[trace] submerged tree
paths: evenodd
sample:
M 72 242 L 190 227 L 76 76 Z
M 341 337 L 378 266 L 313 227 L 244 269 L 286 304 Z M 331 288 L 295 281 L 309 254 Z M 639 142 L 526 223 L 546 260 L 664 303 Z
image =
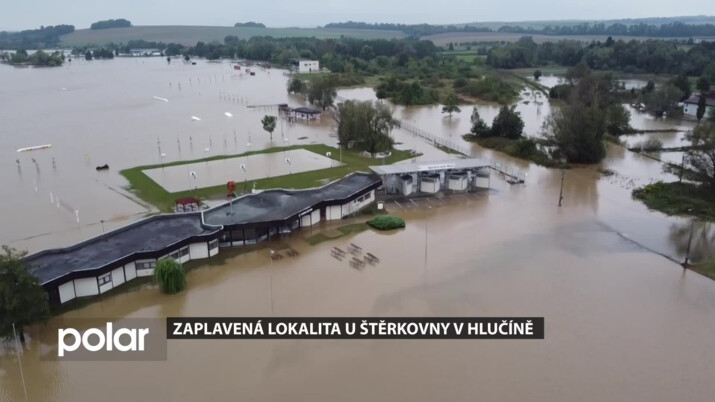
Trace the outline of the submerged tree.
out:
M 25 343 L 24 328 L 33 324 L 43 322 L 49 318 L 50 312 L 47 294 L 39 284 L 38 279 L 29 272 L 29 266 L 24 259 L 25 253 L 21 253 L 7 246 L 3 246 L 0 256 L 0 337 L 10 339 L 13 335 L 13 323 L 21 342 Z
M 694 178 L 708 188 L 711 193 L 715 193 L 715 123 L 708 122 L 699 125 L 686 135 L 685 139 L 691 143 L 692 148 L 687 151 L 686 155 L 686 159 L 691 168 L 695 173 Z
M 459 101 L 457 96 L 454 92 L 450 92 L 444 99 L 444 105 L 442 108 L 442 113 L 449 113 L 449 117 L 451 118 L 454 112 L 461 112 L 461 110 L 458 106 L 458 101 Z
M 326 75 L 324 76 L 319 76 L 312 79 L 307 86 L 307 93 L 309 102 L 319 107 L 324 110 L 333 105 L 336 94 L 336 86 L 335 77 L 331 75 Z
M 533 76 L 536 81 L 538 81 L 541 76 L 542 76 L 542 72 L 538 69 L 537 69 L 533 72 Z
M 395 124 L 390 107 L 379 103 L 351 101 L 351 100 L 338 105 L 337 112 L 334 116 L 337 124 L 338 136 L 341 144 L 352 143 L 355 148 L 372 153 L 383 152 L 391 149 L 394 143 L 390 133 Z
M 515 110 L 515 105 L 511 106 L 503 105 L 500 109 L 498 115 L 494 118 L 491 129 L 491 135 L 494 136 L 503 137 L 511 139 L 517 139 L 521 137 L 523 132 L 524 124 L 523 120 L 521 118 L 520 113 Z
M 276 127 L 277 117 L 275 116 L 266 115 L 262 118 L 261 122 L 263 126 L 263 129 L 270 134 L 270 139 L 272 142 L 272 134 Z
M 613 103 L 612 91 L 613 87 L 613 81 L 611 75 L 587 72 L 576 79 L 576 86 L 572 89 L 567 103 L 558 110 L 554 110 L 545 123 L 548 137 L 553 141 L 557 148 L 559 154 L 569 162 L 578 163 L 597 163 L 605 157 L 606 151 L 603 139 L 608 127 L 609 118 L 608 112 Z M 622 128 L 622 116 L 614 120 L 614 124 Z
M 156 267 L 154 275 L 161 288 L 162 291 L 167 294 L 174 294 L 179 292 L 185 288 L 186 283 L 185 272 L 183 267 L 180 263 L 173 259 L 170 258 L 159 261 Z
M 300 78 L 294 77 L 290 82 L 288 87 L 288 91 L 289 93 L 300 94 L 305 92 L 305 85 L 302 80 L 298 79 Z
M 474 107 L 470 118 L 472 124 L 471 133 L 476 136 L 481 137 L 485 137 L 490 135 L 490 129 L 484 121 L 480 116 L 478 111 L 476 107 Z

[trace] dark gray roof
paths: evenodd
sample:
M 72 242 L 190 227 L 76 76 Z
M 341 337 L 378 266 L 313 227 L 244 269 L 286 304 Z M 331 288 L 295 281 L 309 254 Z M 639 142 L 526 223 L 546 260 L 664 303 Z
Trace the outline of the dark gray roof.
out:
M 295 112 L 309 114 L 319 114 L 322 112 L 321 111 L 314 109 L 306 107 L 300 107 L 292 109 Z
M 709 106 L 715 106 L 715 91 L 710 91 L 706 96 L 706 105 Z M 684 103 L 694 104 L 698 104 L 700 99 L 700 94 L 694 94 L 686 100 L 685 99 Z
M 276 221 L 286 219 L 316 205 L 321 201 L 344 200 L 354 194 L 381 183 L 380 177 L 370 174 L 357 172 L 319 188 L 304 190 L 269 190 L 259 193 L 242 196 L 230 202 L 211 209 L 204 212 L 204 221 L 210 225 L 232 225 Z
M 100 268 L 122 258 L 138 252 L 145 252 L 158 251 L 193 236 L 209 234 L 218 231 L 221 227 L 207 227 L 202 224 L 201 213 L 197 213 L 158 215 L 151 217 L 67 248 L 44 251 L 27 257 L 26 261 L 31 265 L 30 272 L 37 276 L 41 284 L 52 280 L 71 272 Z

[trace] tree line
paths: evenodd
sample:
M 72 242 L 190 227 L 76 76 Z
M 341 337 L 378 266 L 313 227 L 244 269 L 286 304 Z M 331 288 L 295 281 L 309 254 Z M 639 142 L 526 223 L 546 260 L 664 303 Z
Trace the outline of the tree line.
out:
M 715 77 L 715 42 L 703 42 L 684 47 L 665 40 L 627 41 L 609 39 L 603 42 L 593 42 L 586 44 L 576 41 L 564 40 L 556 42 L 535 43 L 531 37 L 524 37 L 517 41 L 501 46 L 491 48 L 488 54 L 486 63 L 492 67 L 509 69 L 516 68 L 538 67 L 553 64 L 565 66 L 574 66 L 584 61 L 589 68 L 597 70 L 617 70 L 629 73 L 682 74 L 689 76 L 699 76 L 705 73 Z
M 107 20 L 103 20 L 91 24 L 90 29 L 95 30 L 107 29 L 114 28 L 120 28 L 131 27 L 131 21 L 124 19 L 111 19 Z
M 637 23 L 627 24 L 619 22 L 608 25 L 602 22 L 588 23 L 587 22 L 575 25 L 549 25 L 539 28 L 517 25 L 504 25 L 495 30 L 485 26 L 471 25 L 441 25 L 417 24 L 372 23 L 349 21 L 327 24 L 324 28 L 340 28 L 400 31 L 409 36 L 418 37 L 442 33 L 463 32 L 500 32 L 534 34 L 557 36 L 590 35 L 615 35 L 645 37 L 678 37 L 715 36 L 715 24 L 690 24 L 676 21 L 660 24 Z
M 0 49 L 38 49 L 55 47 L 59 45 L 60 41 L 60 36 L 66 34 L 74 32 L 75 28 L 73 25 L 58 25 L 54 26 L 43 26 L 39 29 L 25 30 L 18 32 L 10 32 L 4 31 L 0 32 Z

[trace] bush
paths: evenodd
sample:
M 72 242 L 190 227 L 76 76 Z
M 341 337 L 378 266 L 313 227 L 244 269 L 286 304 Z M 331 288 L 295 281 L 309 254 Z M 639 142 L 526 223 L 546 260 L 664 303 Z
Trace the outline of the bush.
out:
M 397 229 L 405 227 L 405 222 L 402 218 L 390 215 L 380 215 L 371 220 L 366 223 L 377 230 L 390 230 Z
M 637 152 L 657 152 L 663 149 L 663 142 L 655 138 L 651 138 L 644 141 L 637 143 L 632 149 Z
M 164 293 L 169 294 L 177 293 L 184 289 L 186 282 L 184 267 L 178 262 L 173 259 L 165 259 L 158 262 L 154 275 L 161 288 Z

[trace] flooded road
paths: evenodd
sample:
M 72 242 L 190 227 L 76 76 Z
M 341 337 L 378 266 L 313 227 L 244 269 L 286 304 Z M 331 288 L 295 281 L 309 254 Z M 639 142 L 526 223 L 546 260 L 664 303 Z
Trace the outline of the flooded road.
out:
M 631 198 L 631 189 L 659 179 L 675 179 L 662 173 L 662 163 L 611 144 L 602 166 L 616 172 L 605 177 L 594 167 L 568 169 L 564 178 L 564 207 L 557 207 L 562 174 L 464 142 L 460 136 L 469 130 L 470 105 L 448 118 L 438 106 L 395 108 L 395 116 L 442 138 L 467 146 L 478 156 L 505 162 L 529 174 L 525 186 L 511 186 L 493 176 L 491 193 L 421 201 L 402 206 L 388 202 L 388 210 L 407 219 L 407 229 L 387 234 L 368 231 L 312 246 L 306 240 L 310 231 L 248 251 L 223 250 L 217 259 L 193 263 L 185 292 L 167 297 L 151 284 L 128 290 L 51 319 L 46 327 L 31 328 L 22 361 L 30 401 L 127 400 L 225 401 L 230 400 L 536 400 L 602 400 L 711 401 L 715 374 L 715 282 L 678 266 L 685 257 L 690 230 L 694 231 L 691 259 L 711 258 L 715 227 L 653 212 Z M 80 63 L 58 69 L 14 69 L 0 65 L 1 92 L 0 165 L 1 193 L 0 242 L 34 250 L 68 244 L 101 233 L 100 219 L 109 230 L 152 211 L 125 192 L 119 169 L 145 164 L 166 162 L 275 146 L 260 126 L 260 117 L 271 112 L 245 105 L 302 102 L 285 94 L 286 77 L 278 70 L 240 79 L 226 63 L 170 64 L 159 58 Z M 109 319 L 178 316 L 501 316 L 545 316 L 546 336 L 543 341 L 333 340 L 170 341 L 167 362 L 56 362 L 39 359 L 57 345 L 54 334 L 64 318 L 94 318 L 99 326 Z M 0 346 L 0 401 L 24 401 L 18 361 L 10 345 Z M 290 143 L 336 143 L 331 122 L 284 125 Z M 329 249 L 353 242 L 380 258 L 381 264 L 358 271 L 330 257 Z M 392 133 L 401 148 L 420 150 L 425 160 L 448 159 L 448 155 L 403 129 Z M 550 105 L 530 102 L 518 105 L 529 136 L 537 136 Z M 269 262 L 268 247 L 298 249 L 300 256 Z M 362 88 L 338 91 L 345 98 L 373 99 L 372 89 Z M 634 114 L 632 125 L 640 129 L 669 123 Z M 478 105 L 481 116 L 489 123 L 499 110 L 495 105 Z M 17 155 L 16 148 L 51 143 L 52 149 Z M 50 203 L 49 191 L 63 200 L 59 207 Z M 109 163 L 111 172 L 97 172 L 94 166 Z M 22 175 L 17 172 L 15 159 L 21 158 Z M 81 224 L 75 223 L 74 209 L 80 211 Z M 313 231 L 335 228 L 340 222 Z

